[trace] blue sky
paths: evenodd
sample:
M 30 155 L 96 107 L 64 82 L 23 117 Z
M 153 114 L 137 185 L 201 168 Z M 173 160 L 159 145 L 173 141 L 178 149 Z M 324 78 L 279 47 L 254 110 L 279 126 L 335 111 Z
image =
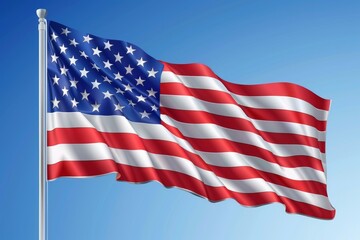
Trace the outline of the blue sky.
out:
M 328 189 L 330 200 L 337 211 L 336 218 L 330 222 L 297 215 L 285 214 L 283 205 L 273 204 L 256 208 L 246 208 L 231 200 L 216 203 L 212 203 L 181 190 L 165 188 L 156 182 L 140 185 L 116 182 L 115 175 L 85 179 L 60 179 L 49 183 L 49 240 L 96 239 L 309 239 L 355 239 L 360 237 L 359 221 L 360 181 L 358 171 L 360 164 L 358 154 L 360 130 L 359 124 L 360 114 L 360 1 L 223 1 L 97 1 L 91 2 L 82 0 L 54 2 L 41 0 L 36 2 L 15 0 L 2 5 L 0 17 L 1 23 L 0 47 L 2 58 L 0 66 L 1 76 L 0 94 L 1 122 L 0 226 L 1 239 L 37 239 L 38 207 L 38 113 L 38 39 L 36 9 L 42 7 L 48 9 L 48 18 L 79 30 L 112 39 L 121 39 L 138 45 L 154 57 L 165 61 L 179 63 L 200 62 L 208 65 L 220 76 L 229 81 L 248 84 L 282 81 L 292 82 L 305 86 L 321 96 L 333 100 L 328 122 L 327 145 Z

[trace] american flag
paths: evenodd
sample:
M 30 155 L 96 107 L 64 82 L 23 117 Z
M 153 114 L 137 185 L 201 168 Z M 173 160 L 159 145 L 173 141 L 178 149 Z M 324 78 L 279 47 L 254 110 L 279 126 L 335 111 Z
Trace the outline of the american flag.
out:
M 187 190 L 211 201 L 220 201 L 231 197 L 244 206 L 257 206 L 276 202 L 284 204 L 287 212 L 300 214 L 325 219 L 334 219 L 335 210 L 330 203 L 327 195 L 325 153 L 325 132 L 330 101 L 322 98 L 307 89 L 292 83 L 278 83 L 251 85 L 239 85 L 222 80 L 206 66 L 201 64 L 171 64 L 154 59 L 136 45 L 118 40 L 105 39 L 89 34 L 85 34 L 55 22 L 50 22 L 48 26 L 48 81 L 47 112 L 48 179 L 53 180 L 60 177 L 86 177 L 118 172 L 116 180 L 139 183 L 155 180 L 167 187 L 176 187 Z

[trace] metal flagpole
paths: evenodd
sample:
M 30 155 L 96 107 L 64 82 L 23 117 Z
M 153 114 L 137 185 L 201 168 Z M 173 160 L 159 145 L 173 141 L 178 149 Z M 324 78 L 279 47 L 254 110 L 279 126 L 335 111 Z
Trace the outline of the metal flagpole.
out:
M 36 13 L 39 19 L 38 29 L 39 31 L 39 240 L 46 240 L 46 146 L 45 125 L 46 117 L 45 119 L 46 109 L 45 95 L 46 83 L 46 56 L 47 52 L 46 45 L 46 33 L 47 29 L 45 15 L 46 17 L 46 9 L 38 9 Z

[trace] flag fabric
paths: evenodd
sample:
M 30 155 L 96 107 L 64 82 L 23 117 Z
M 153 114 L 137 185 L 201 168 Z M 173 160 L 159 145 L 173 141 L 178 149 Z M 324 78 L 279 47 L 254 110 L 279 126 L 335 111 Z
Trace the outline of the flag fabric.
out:
M 276 202 L 284 204 L 287 212 L 300 214 L 323 219 L 333 219 L 336 211 L 329 202 L 326 182 L 325 142 L 326 122 L 331 102 L 298 85 L 284 82 L 278 83 L 250 85 L 239 85 L 222 80 L 206 66 L 201 64 L 172 64 L 154 59 L 136 45 L 118 40 L 105 39 L 90 34 L 86 34 L 52 21 L 48 24 L 47 140 L 48 162 L 48 179 L 53 180 L 60 177 L 88 177 L 117 172 L 117 180 L 137 183 L 157 181 L 167 187 L 178 187 L 215 202 L 231 198 L 245 206 L 258 206 Z

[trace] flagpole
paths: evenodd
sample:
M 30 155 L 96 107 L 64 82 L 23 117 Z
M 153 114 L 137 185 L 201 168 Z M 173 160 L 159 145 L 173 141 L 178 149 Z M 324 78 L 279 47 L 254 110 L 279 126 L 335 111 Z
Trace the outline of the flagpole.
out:
M 45 110 L 46 105 L 45 101 L 46 73 L 46 33 L 47 29 L 45 15 L 46 17 L 46 9 L 37 9 L 36 13 L 39 19 L 38 29 L 39 31 L 39 240 L 46 240 L 46 150 L 45 121 L 46 121 L 45 114 Z

